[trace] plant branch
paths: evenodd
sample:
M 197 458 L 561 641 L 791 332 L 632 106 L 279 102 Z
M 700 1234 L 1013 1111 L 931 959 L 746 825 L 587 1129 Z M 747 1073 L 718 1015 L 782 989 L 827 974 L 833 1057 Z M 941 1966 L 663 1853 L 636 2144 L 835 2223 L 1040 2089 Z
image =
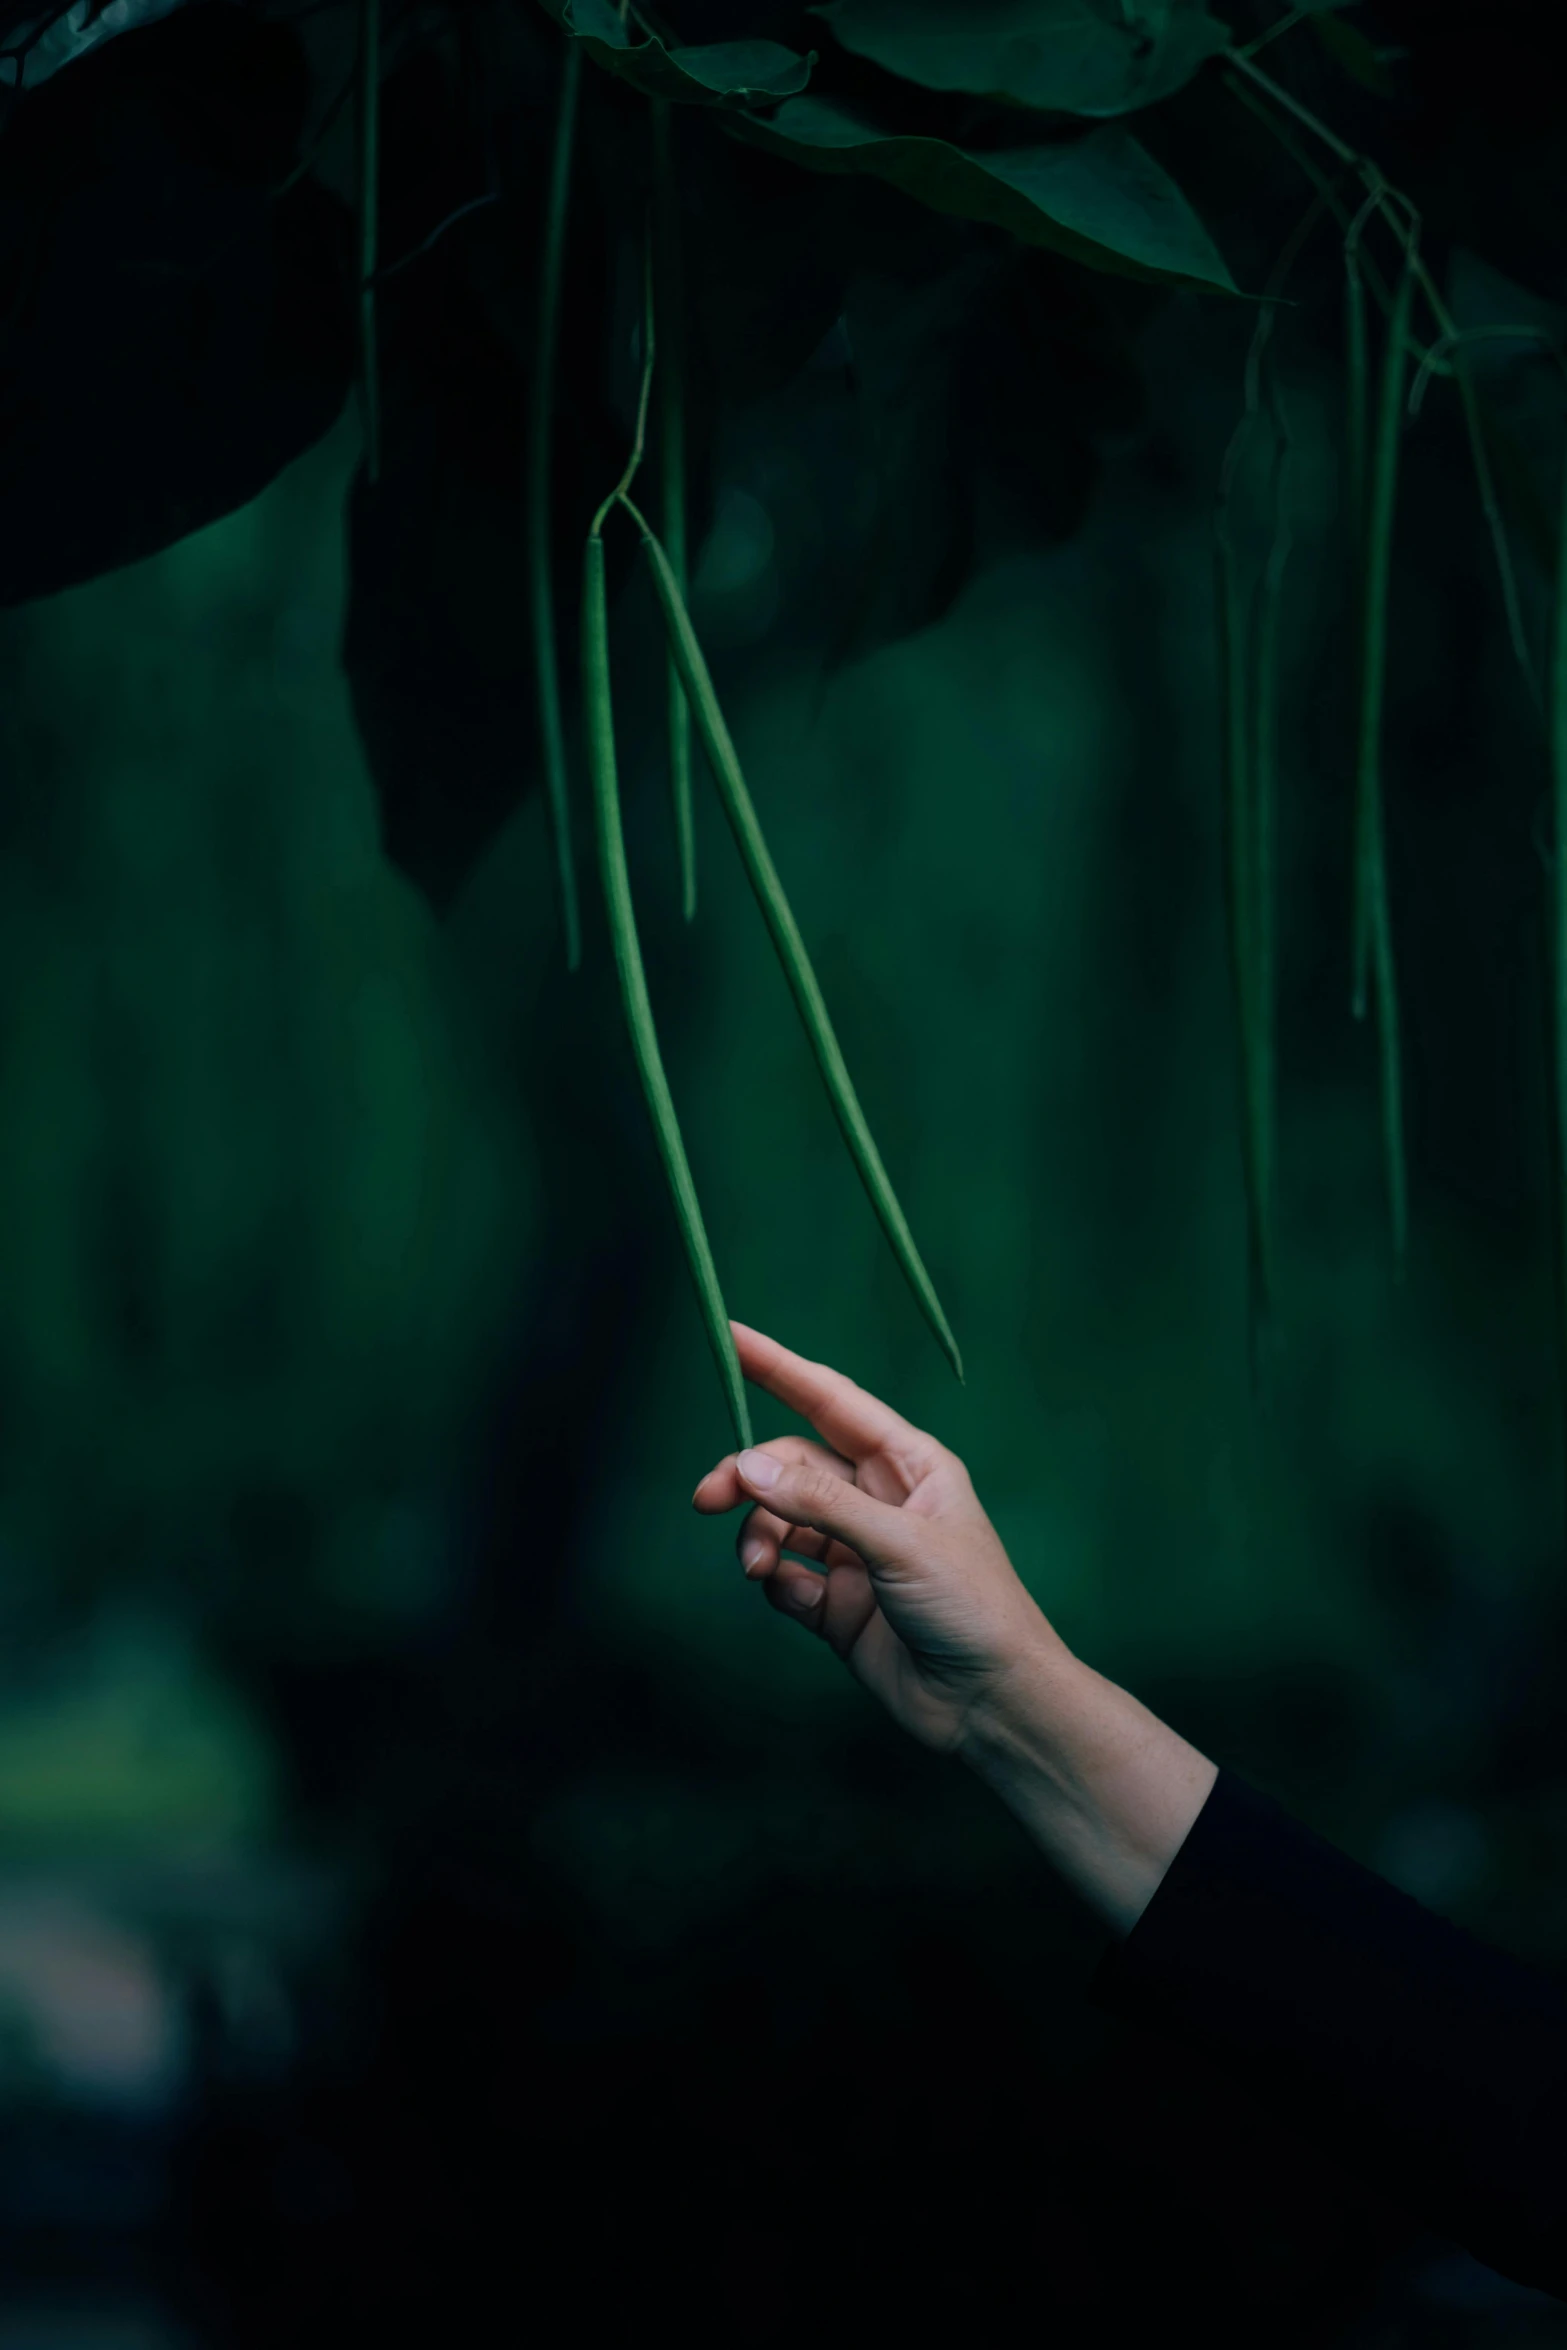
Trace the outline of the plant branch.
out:
M 1239 50 L 1224 54 L 1258 90 L 1318 139 L 1339 161 L 1357 171 L 1371 201 L 1362 207 L 1350 234 L 1357 242 L 1360 225 L 1369 210 L 1377 209 L 1399 241 L 1407 269 L 1436 323 L 1440 340 L 1452 350 L 1451 372 L 1458 385 L 1477 488 L 1498 571 L 1510 641 L 1537 710 L 1543 710 L 1543 693 L 1528 646 L 1514 569 L 1497 498 L 1479 405 L 1462 346 L 1462 336 L 1419 249 L 1419 215 L 1409 198 L 1388 184 L 1374 161 L 1356 151 Z M 1285 142 L 1298 161 L 1302 160 L 1293 141 Z M 1419 350 L 1405 329 L 1406 347 Z M 1440 371 L 1440 363 L 1433 361 L 1430 372 Z
M 650 222 L 644 236 L 644 270 L 643 361 L 633 445 L 621 478 L 604 499 L 593 517 L 589 535 L 596 538 L 600 535 L 605 518 L 616 503 L 629 504 L 626 495 L 643 459 L 655 353 L 655 335 L 653 289 L 653 240 Z

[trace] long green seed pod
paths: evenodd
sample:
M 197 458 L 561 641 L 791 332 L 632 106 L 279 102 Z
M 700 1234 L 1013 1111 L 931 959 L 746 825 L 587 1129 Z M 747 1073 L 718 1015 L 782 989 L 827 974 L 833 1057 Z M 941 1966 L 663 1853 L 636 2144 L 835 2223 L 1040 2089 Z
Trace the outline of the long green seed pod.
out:
M 1368 961 L 1374 966 L 1379 1024 L 1383 1128 L 1396 1279 L 1403 1276 L 1407 1239 L 1407 1202 L 1398 1011 L 1387 886 L 1380 769 L 1380 746 L 1385 667 L 1388 587 L 1407 356 L 1407 333 L 1414 283 L 1414 268 L 1406 260 L 1385 342 L 1368 482 L 1361 628 L 1361 660 L 1356 786 L 1355 859 L 1355 1013 L 1364 1017 Z
M 1259 1289 L 1264 1315 L 1271 1320 L 1276 1302 L 1274 1238 L 1276 1131 L 1276 965 L 1274 855 L 1276 823 L 1279 618 L 1284 574 L 1292 542 L 1289 523 L 1290 439 L 1281 401 L 1275 396 L 1273 407 L 1278 436 L 1272 482 L 1273 536 L 1258 591 L 1251 643 L 1250 776 L 1252 807 L 1252 919 L 1256 1009 L 1253 1041 L 1258 1214 Z
M 1554 1213 L 1556 1243 L 1557 1321 L 1565 1404 L 1567 1400 L 1567 468 L 1564 464 L 1547 682 L 1554 853 L 1550 865 L 1551 918 L 1549 924 L 1552 990 Z
M 1346 394 L 1344 483 L 1346 516 L 1357 605 L 1364 557 L 1366 454 L 1368 435 L 1369 377 L 1365 286 L 1358 254 L 1345 242 L 1345 372 Z M 1359 616 L 1355 616 L 1358 642 Z
M 744 1382 L 657 1041 L 634 917 L 620 812 L 609 669 L 607 601 L 602 538 L 595 532 L 587 539 L 582 610 L 583 697 L 600 869 L 623 1007 L 636 1061 L 710 1342 L 723 1384 L 738 1446 L 743 1449 L 753 1442 Z
M 1400 1020 L 1382 837 L 1379 828 L 1374 845 L 1371 942 L 1378 1017 L 1383 1144 L 1395 1280 L 1402 1282 L 1407 1271 L 1408 1221 L 1408 1188 L 1404 1122 Z
M 683 599 L 687 588 L 686 471 L 684 400 L 684 298 L 678 196 L 674 172 L 672 110 L 667 100 L 652 101 L 654 161 L 654 229 L 661 360 L 659 422 L 662 536 L 667 558 Z M 672 652 L 666 656 L 668 747 L 672 809 L 679 859 L 684 920 L 693 920 L 697 903 L 690 710 Z
M 964 1377 L 958 1347 L 889 1180 L 855 1092 L 802 939 L 765 843 L 708 670 L 668 557 L 639 512 L 629 508 L 642 531 L 671 644 L 701 741 L 736 842 L 811 1044 L 844 1138 L 893 1252 L 926 1319 L 961 1383 Z
M 1497 497 L 1480 405 L 1464 342 L 1455 335 L 1451 355 L 1454 376 L 1458 386 L 1474 477 L 1496 561 L 1510 643 L 1538 709 L 1540 705 L 1540 684 L 1528 644 L 1515 570 Z
M 360 359 L 366 477 L 371 486 L 378 482 L 380 470 L 380 421 L 377 313 L 375 281 L 378 246 L 380 52 L 380 0 L 361 0 L 359 38 L 359 88 L 358 95 Z
M 1365 703 L 1372 667 L 1367 635 L 1370 587 L 1370 374 L 1361 241 L 1363 227 L 1378 207 L 1374 190 L 1356 213 L 1344 240 L 1346 315 L 1346 410 L 1345 489 L 1351 548 L 1351 615 L 1355 648 L 1355 695 L 1357 738 L 1352 873 L 1352 1013 L 1358 1021 L 1366 1016 L 1370 933 L 1369 850 L 1364 834 L 1366 777 L 1363 738 Z M 1404 267 L 1390 314 L 1384 368 L 1391 359 L 1408 321 L 1413 298 L 1412 272 Z M 1369 690 L 1381 691 L 1378 680 Z
M 581 44 L 571 39 L 566 45 L 547 204 L 536 329 L 527 462 L 527 550 L 536 693 L 546 789 L 568 970 L 575 973 L 581 961 L 580 917 L 570 823 L 567 765 L 558 673 L 551 559 L 551 445 L 566 219 L 581 70 Z
M 1254 1395 L 1257 1387 L 1259 1324 L 1266 1315 L 1265 1210 L 1257 1081 L 1259 1014 L 1255 921 L 1253 802 L 1249 779 L 1251 745 L 1247 708 L 1248 669 L 1246 609 L 1240 590 L 1236 555 L 1228 524 L 1229 498 L 1247 422 L 1242 420 L 1226 453 L 1215 512 L 1215 609 L 1220 701 L 1223 868 L 1227 944 L 1236 1023 L 1240 1104 L 1240 1135 L 1248 1228 L 1248 1336 Z

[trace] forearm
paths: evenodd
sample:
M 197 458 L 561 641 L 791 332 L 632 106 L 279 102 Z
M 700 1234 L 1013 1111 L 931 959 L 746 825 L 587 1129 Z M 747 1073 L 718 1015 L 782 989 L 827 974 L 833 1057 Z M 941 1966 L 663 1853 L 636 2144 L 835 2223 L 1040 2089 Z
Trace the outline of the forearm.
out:
M 1086 1666 L 1065 1648 L 1046 1646 L 1020 1663 L 994 1705 L 971 1724 L 961 1750 L 971 1769 L 1007 1803 L 1054 1866 L 1104 1921 L 1124 1936 L 1140 1917 L 1206 1801 L 1218 1768 L 1127 1692 Z

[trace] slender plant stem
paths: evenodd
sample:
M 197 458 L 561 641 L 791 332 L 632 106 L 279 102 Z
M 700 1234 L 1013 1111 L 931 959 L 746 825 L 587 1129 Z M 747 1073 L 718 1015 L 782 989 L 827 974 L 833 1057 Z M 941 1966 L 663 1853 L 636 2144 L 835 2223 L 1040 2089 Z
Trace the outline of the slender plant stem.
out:
M 964 1374 L 957 1344 L 883 1164 L 852 1083 L 805 946 L 762 833 L 710 675 L 665 551 L 643 516 L 626 497 L 622 501 L 640 530 L 689 704 L 736 843 L 814 1053 L 849 1152 L 904 1276 L 960 1383 Z
M 1285 89 L 1255 64 L 1245 50 L 1232 47 L 1223 53 L 1227 63 L 1241 72 L 1275 104 L 1283 108 L 1345 164 L 1359 170 L 1365 161 L 1313 113 L 1302 105 Z
M 526 521 L 531 624 L 541 748 L 568 971 L 576 973 L 581 963 L 581 927 L 571 830 L 567 759 L 559 676 L 552 573 L 551 468 L 562 281 L 572 159 L 580 93 L 581 47 L 574 39 L 565 48 L 550 177 L 541 263 L 527 454 Z
M 1451 365 L 1432 361 L 1434 371 L 1452 373 L 1458 385 L 1474 475 L 1498 573 L 1510 642 L 1537 710 L 1543 707 L 1542 690 L 1528 646 L 1513 562 L 1497 497 L 1480 407 L 1459 330 L 1418 248 L 1418 219 L 1409 200 L 1390 188 L 1371 159 L 1357 154 L 1315 115 L 1239 50 L 1229 50 L 1225 59 L 1345 163 L 1356 170 L 1404 250 L 1405 258 L 1437 326 L 1440 339 L 1452 348 Z M 1295 141 L 1283 136 L 1279 124 L 1262 108 L 1254 108 L 1295 160 L 1313 176 Z M 1408 317 L 1402 330 L 1408 339 Z
M 1567 456 L 1563 458 L 1561 508 L 1548 672 L 1548 707 L 1554 855 L 1548 864 L 1550 965 L 1552 981 L 1553 1175 L 1557 1326 L 1564 1412 L 1567 1418 Z
M 1402 407 L 1404 352 L 1402 337 L 1390 328 L 1384 349 L 1378 395 L 1375 439 L 1365 482 L 1357 607 L 1359 650 L 1356 769 L 1353 953 L 1354 971 L 1352 1006 L 1356 1020 L 1364 1019 L 1367 1007 L 1367 981 L 1381 819 L 1380 745 L 1385 673 L 1387 607 Z M 1395 321 L 1412 299 L 1413 273 L 1405 270 Z
M 620 810 L 612 710 L 603 540 L 597 529 L 588 538 L 585 555 L 582 625 L 583 691 L 600 870 L 627 1028 L 705 1324 L 725 1394 L 738 1448 L 753 1443 L 743 1377 L 656 1036 L 634 916 Z
M 656 337 L 653 283 L 653 239 L 650 222 L 644 237 L 644 299 L 642 329 L 642 368 L 632 446 L 620 479 L 599 505 L 590 526 L 590 536 L 600 536 L 605 519 L 617 502 L 628 503 L 627 494 L 645 456 L 647 425 L 656 350 Z
M 1438 322 L 1453 344 L 1453 372 L 1458 385 L 1473 468 L 1483 512 L 1497 562 L 1510 643 L 1537 711 L 1544 711 L 1543 692 L 1528 645 L 1517 584 L 1495 488 L 1493 471 L 1485 439 L 1484 422 L 1467 352 L 1445 308 L 1438 315 Z
M 1271 1334 L 1276 1301 L 1273 1193 L 1275 1146 L 1275 1010 L 1273 882 L 1278 606 L 1289 541 L 1287 502 L 1289 428 L 1272 370 L 1267 377 L 1275 446 L 1272 480 L 1273 533 L 1267 562 L 1249 597 L 1243 597 L 1229 516 L 1242 451 L 1261 420 L 1264 367 L 1284 285 L 1332 193 L 1324 187 L 1296 225 L 1270 271 L 1244 369 L 1244 406 L 1221 467 L 1214 519 L 1217 650 L 1220 688 L 1222 824 L 1227 937 L 1236 1017 L 1242 1156 L 1248 1222 L 1248 1348 L 1253 1399 L 1261 1402 L 1263 1345 Z
M 1364 545 L 1367 449 L 1369 434 L 1369 359 L 1364 278 L 1358 247 L 1347 236 L 1342 247 L 1345 270 L 1345 346 L 1346 394 L 1345 433 L 1345 504 L 1349 531 L 1356 642 L 1359 638 L 1359 601 Z
M 673 149 L 673 110 L 666 100 L 652 102 L 657 297 L 662 347 L 659 420 L 662 525 L 665 551 L 683 599 L 687 592 L 684 299 L 680 221 Z M 679 859 L 683 914 L 688 923 L 695 917 L 697 898 L 690 711 L 672 652 L 666 654 L 668 748 L 672 811 Z
M 1347 231 L 1353 216 L 1339 192 L 1339 185 L 1320 170 L 1287 123 L 1259 101 L 1255 93 L 1234 74 L 1225 76 L 1226 84 L 1234 97 L 1251 111 L 1327 202 L 1341 228 Z M 1393 293 L 1369 259 L 1363 263 L 1368 286 L 1384 317 L 1392 310 Z M 1444 364 L 1437 365 L 1436 373 L 1448 373 Z
M 1248 775 L 1250 745 L 1247 721 L 1247 609 L 1239 584 L 1237 556 L 1229 526 L 1229 510 L 1238 458 L 1248 418 L 1232 437 L 1222 469 L 1214 523 L 1217 646 L 1221 718 L 1221 771 L 1226 929 L 1236 1019 L 1242 1162 L 1247 1209 L 1248 1249 L 1247 1316 L 1254 1395 L 1256 1388 L 1258 1322 L 1265 1310 L 1258 1290 L 1265 1260 L 1261 1231 L 1264 1212 L 1258 1144 L 1256 1035 L 1258 1015 L 1254 929 L 1252 806 Z
M 1368 959 L 1374 972 L 1378 1014 L 1384 1141 L 1395 1277 L 1402 1280 L 1407 1256 L 1407 1181 L 1403 1128 L 1400 1028 L 1387 880 L 1380 764 L 1380 747 L 1385 675 L 1387 606 L 1407 349 L 1397 312 L 1385 344 L 1368 480 L 1360 640 L 1361 660 L 1357 749 L 1355 849 L 1355 1017 L 1365 1017 Z M 1412 299 L 1414 271 L 1410 266 L 1401 281 L 1398 311 Z
M 1292 29 L 1311 13 L 1309 7 L 1302 5 L 1292 7 L 1289 15 L 1270 26 L 1261 34 L 1243 46 L 1236 54 L 1248 58 Z
M 375 485 L 380 477 L 381 437 L 376 287 L 379 193 L 380 0 L 360 0 L 358 105 L 360 276 L 359 294 L 361 387 L 367 482 Z
M 1447 348 L 1494 340 L 1528 341 L 1540 346 L 1567 376 L 1567 357 L 1558 338 L 1547 329 L 1521 323 L 1516 325 L 1483 325 L 1462 329 L 1440 336 L 1427 352 L 1410 386 L 1407 405 L 1410 418 L 1418 417 L 1423 402 L 1425 387 L 1433 372 L 1441 372 L 1440 362 Z
M 1277 1306 L 1275 1249 L 1276 1069 L 1276 999 L 1275 860 L 1278 718 L 1278 654 L 1283 582 L 1292 543 L 1289 506 L 1292 446 L 1287 417 L 1275 382 L 1270 382 L 1271 408 L 1276 438 L 1272 478 L 1272 538 L 1259 586 L 1251 640 L 1250 780 L 1252 797 L 1254 989 L 1257 1007 L 1254 1039 L 1257 1182 L 1261 1211 L 1258 1221 L 1259 1293 L 1265 1322 L 1271 1327 Z
M 633 446 L 619 482 L 594 514 L 586 546 L 582 622 L 583 697 L 601 876 L 624 1013 L 706 1329 L 723 1384 L 738 1445 L 744 1449 L 753 1442 L 744 1381 L 657 1040 L 633 910 L 621 819 L 613 721 L 602 525 L 617 500 L 629 507 L 628 490 L 642 461 L 656 349 L 653 292 L 652 229 L 644 238 L 644 303 L 641 375 Z

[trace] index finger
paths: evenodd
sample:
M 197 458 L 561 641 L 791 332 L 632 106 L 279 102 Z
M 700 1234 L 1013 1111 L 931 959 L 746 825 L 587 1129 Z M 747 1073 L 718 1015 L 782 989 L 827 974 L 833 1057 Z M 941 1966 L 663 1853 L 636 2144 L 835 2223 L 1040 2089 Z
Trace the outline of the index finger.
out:
M 830 1367 L 798 1355 L 765 1334 L 731 1319 L 730 1325 L 744 1375 L 788 1407 L 802 1414 L 844 1457 L 855 1462 L 880 1451 L 916 1479 L 930 1468 L 940 1449 L 927 1433 L 918 1429 L 885 1404 Z

